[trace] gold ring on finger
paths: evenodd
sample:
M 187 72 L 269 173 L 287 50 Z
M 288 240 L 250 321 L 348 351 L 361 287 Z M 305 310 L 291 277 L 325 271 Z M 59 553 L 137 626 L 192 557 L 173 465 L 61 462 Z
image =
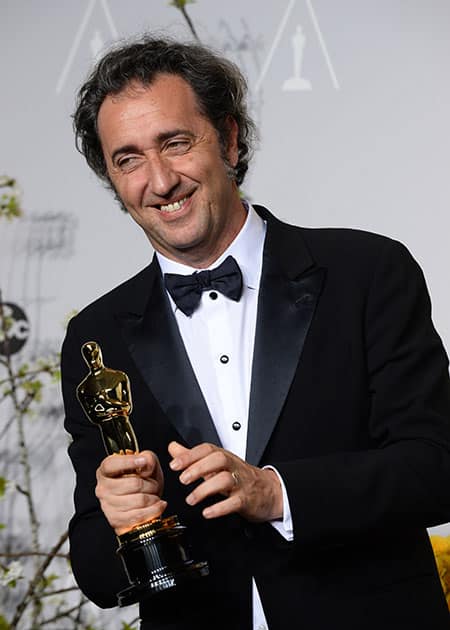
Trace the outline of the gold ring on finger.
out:
M 240 482 L 240 479 L 239 474 L 237 471 L 233 471 L 232 470 L 231 475 L 234 481 L 236 487 L 237 486 L 238 486 Z

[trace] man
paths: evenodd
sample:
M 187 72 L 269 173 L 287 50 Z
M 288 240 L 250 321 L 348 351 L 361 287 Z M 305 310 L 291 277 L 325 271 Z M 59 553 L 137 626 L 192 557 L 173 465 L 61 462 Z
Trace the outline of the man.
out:
M 70 527 L 72 565 L 80 587 L 98 606 L 116 606 L 116 593 L 128 584 L 116 553 L 116 535 L 164 512 L 178 514 L 187 527 L 198 559 L 208 561 L 211 575 L 141 602 L 142 629 L 228 629 L 343 628 L 356 630 L 449 628 L 449 618 L 425 528 L 450 520 L 450 390 L 447 358 L 431 322 L 429 298 L 420 269 L 403 246 L 387 238 L 351 230 L 306 230 L 281 223 L 267 209 L 242 202 L 238 188 L 247 170 L 253 126 L 245 110 L 245 82 L 235 67 L 203 47 L 147 38 L 108 52 L 81 89 L 74 123 L 80 147 L 90 166 L 114 191 L 122 205 L 145 232 L 157 253 L 150 266 L 72 318 L 62 351 L 66 427 L 73 437 L 70 453 L 77 476 L 75 511 Z M 74 393 L 86 371 L 79 348 L 89 339 L 100 343 L 107 366 L 124 371 L 130 378 L 134 404 L 132 425 L 143 453 L 105 457 L 99 430 L 86 419 Z M 224 274 L 231 297 L 221 294 L 210 278 Z

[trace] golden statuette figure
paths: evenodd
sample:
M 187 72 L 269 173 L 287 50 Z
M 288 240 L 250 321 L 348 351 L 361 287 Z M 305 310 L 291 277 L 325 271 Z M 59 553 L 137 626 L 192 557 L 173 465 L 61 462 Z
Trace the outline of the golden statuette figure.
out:
M 180 523 L 176 515 L 168 517 L 152 519 L 146 523 L 137 525 L 118 537 L 120 545 L 117 551 L 121 558 L 131 586 L 118 593 L 118 602 L 121 607 L 132 604 L 155 593 L 180 585 L 187 579 L 208 575 L 209 571 L 207 562 L 195 562 L 191 557 L 185 533 L 186 527 Z M 129 378 L 124 372 L 104 366 L 101 348 L 96 341 L 87 341 L 81 348 L 82 355 L 89 368 L 89 372 L 77 387 L 76 395 L 85 413 L 91 422 L 98 426 L 108 455 L 137 453 L 139 449 L 137 440 L 129 418 L 132 412 L 132 398 Z
M 127 375 L 123 372 L 106 368 L 103 363 L 102 353 L 99 345 L 95 342 L 89 341 L 82 346 L 82 354 L 90 370 L 89 374 L 85 378 L 79 385 L 77 389 L 77 397 L 86 414 L 91 421 L 99 426 L 107 454 L 124 454 L 138 452 L 138 444 L 129 417 L 132 411 L 132 404 L 130 383 Z

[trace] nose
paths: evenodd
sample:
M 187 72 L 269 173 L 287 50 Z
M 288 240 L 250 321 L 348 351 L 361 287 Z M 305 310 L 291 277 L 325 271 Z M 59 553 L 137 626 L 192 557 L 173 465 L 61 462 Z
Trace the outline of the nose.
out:
M 154 154 L 148 157 L 148 175 L 147 196 L 154 196 L 165 199 L 168 198 L 180 182 L 180 176 L 174 169 L 169 160 L 158 154 Z

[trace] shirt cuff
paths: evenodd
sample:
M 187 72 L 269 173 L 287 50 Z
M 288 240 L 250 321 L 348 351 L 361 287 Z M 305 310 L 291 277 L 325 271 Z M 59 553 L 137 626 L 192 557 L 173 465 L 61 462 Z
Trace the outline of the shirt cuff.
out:
M 269 469 L 275 472 L 280 482 L 282 490 L 283 508 L 283 518 L 269 521 L 272 526 L 278 531 L 280 535 L 288 541 L 293 541 L 294 537 L 292 518 L 287 491 L 283 479 L 277 470 L 272 466 L 269 465 L 262 468 Z

